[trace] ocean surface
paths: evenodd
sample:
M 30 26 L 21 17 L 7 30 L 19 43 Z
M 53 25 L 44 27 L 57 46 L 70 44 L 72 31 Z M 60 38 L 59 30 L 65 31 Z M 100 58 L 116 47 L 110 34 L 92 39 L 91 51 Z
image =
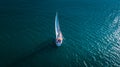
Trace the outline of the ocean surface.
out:
M 0 67 L 120 67 L 120 0 L 1 0 L 0 3 Z M 55 43 L 55 15 L 58 11 L 60 27 L 64 37 L 63 43 L 61 47 L 56 47 L 54 41 Z

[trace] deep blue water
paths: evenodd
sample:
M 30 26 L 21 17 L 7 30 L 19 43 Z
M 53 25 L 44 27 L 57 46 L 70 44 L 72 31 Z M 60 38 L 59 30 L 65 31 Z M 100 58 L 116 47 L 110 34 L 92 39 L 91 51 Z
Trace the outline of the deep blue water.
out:
M 15 0 L 9 1 L 11 0 L 3 0 L 5 1 L 0 1 L 0 67 L 120 67 L 120 1 L 118 0 L 42 0 L 44 1 L 36 0 L 18 0 L 20 1 Z M 55 47 L 54 38 L 55 38 L 54 23 L 56 10 L 58 12 L 59 16 L 61 30 L 63 34 L 64 38 L 64 39 L 63 43 L 61 47 Z

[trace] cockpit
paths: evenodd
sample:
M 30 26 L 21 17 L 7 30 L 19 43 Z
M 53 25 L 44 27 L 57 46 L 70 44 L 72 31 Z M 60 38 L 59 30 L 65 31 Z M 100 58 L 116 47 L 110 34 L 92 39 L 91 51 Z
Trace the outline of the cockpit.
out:
M 57 43 L 61 43 L 61 39 L 59 39 L 58 38 Z

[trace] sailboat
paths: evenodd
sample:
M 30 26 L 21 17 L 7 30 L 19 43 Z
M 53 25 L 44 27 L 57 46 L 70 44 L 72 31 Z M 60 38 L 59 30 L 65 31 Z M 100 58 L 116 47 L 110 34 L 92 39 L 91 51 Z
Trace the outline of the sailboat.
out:
M 56 11 L 55 22 L 55 28 L 56 40 L 56 46 L 61 46 L 61 45 L 63 41 L 63 37 L 62 33 L 60 29 L 58 16 L 58 13 Z

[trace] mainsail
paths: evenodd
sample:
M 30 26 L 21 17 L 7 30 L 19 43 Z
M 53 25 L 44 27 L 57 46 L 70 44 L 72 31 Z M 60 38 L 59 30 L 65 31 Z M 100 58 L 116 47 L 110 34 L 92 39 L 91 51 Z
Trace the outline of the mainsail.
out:
M 56 38 L 57 38 L 60 33 L 61 33 L 59 25 L 58 13 L 56 13 L 55 20 L 55 26 Z

